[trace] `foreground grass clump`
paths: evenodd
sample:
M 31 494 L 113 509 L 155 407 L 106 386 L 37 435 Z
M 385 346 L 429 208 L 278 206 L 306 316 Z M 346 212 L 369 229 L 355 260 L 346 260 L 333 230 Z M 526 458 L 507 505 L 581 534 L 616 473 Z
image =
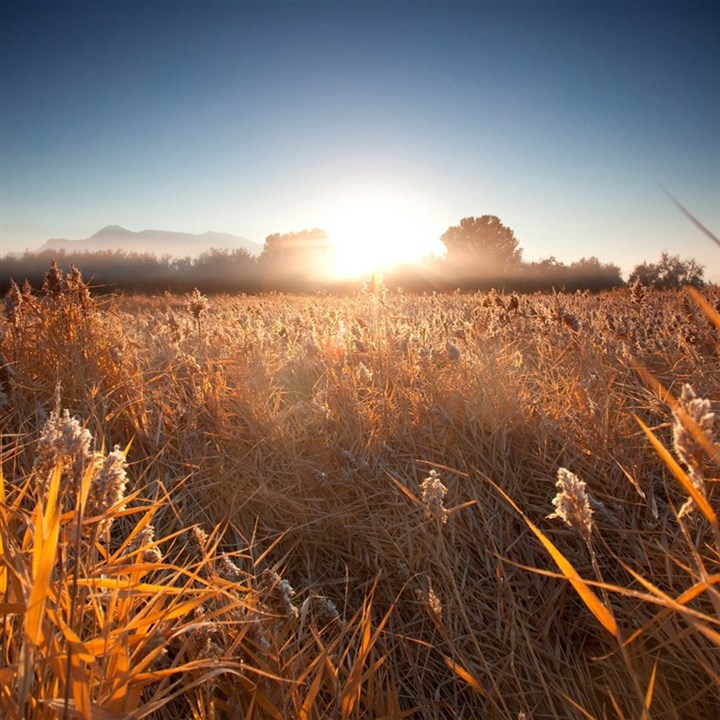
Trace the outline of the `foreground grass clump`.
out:
M 720 713 L 720 610 L 715 481 L 717 458 L 711 400 L 720 396 L 715 290 L 705 291 L 706 309 L 685 293 L 654 293 L 640 288 L 601 296 L 388 295 L 378 284 L 354 298 L 266 296 L 94 298 L 76 271 L 67 277 L 55 268 L 40 291 L 12 288 L 6 300 L 1 350 L 4 498 L 0 506 L 2 641 L 0 708 L 11 717 L 120 717 L 476 718 L 711 717 Z M 96 493 L 102 477 L 120 477 L 127 478 L 121 493 Z M 48 451 L 71 436 L 69 449 Z
M 336 646 L 342 630 L 336 608 L 322 598 L 309 597 L 303 606 L 304 645 L 298 644 L 288 628 L 297 628 L 298 609 L 292 602 L 294 589 L 270 567 L 260 572 L 247 555 L 219 553 L 217 537 L 210 537 L 198 526 L 157 539 L 154 521 L 169 499 L 140 500 L 139 492 L 126 496 L 125 456 L 117 449 L 105 455 L 90 451 L 91 434 L 66 412 L 61 417 L 51 412 L 37 446 L 36 463 L 26 480 L 9 488 L 0 474 L 0 592 L 3 598 L 3 660 L 0 705 L 6 718 L 48 717 L 123 718 L 232 715 L 240 708 L 279 718 L 314 704 L 313 695 L 293 678 L 296 671 L 313 678 L 318 656 Z M 347 657 L 358 643 L 351 633 L 346 639 Z M 345 673 L 337 672 L 339 688 Z M 275 684 L 286 690 L 274 693 Z

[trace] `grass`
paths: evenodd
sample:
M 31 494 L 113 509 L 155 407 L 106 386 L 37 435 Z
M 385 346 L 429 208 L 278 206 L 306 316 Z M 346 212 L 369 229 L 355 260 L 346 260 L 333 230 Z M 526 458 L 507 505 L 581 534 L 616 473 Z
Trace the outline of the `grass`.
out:
M 534 718 L 708 718 L 720 714 L 720 605 L 716 503 L 717 446 L 683 385 L 690 384 L 699 401 L 719 397 L 717 292 L 617 292 L 603 295 L 536 295 L 513 301 L 495 294 L 413 296 L 372 286 L 356 297 L 222 296 L 93 297 L 79 275 L 50 274 L 44 291 L 12 289 L 5 307 L 0 364 L 2 455 L 0 496 L 0 714 L 9 718 Z M 550 517 L 560 467 L 583 484 L 573 503 L 591 502 L 587 529 Z

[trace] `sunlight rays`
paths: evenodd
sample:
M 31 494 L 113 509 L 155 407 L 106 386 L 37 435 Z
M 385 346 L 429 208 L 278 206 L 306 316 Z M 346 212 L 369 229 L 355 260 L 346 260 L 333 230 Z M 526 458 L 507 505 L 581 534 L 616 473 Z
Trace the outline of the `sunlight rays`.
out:
M 431 253 L 441 253 L 443 249 L 438 240 L 429 233 L 426 212 L 417 201 L 385 192 L 369 191 L 345 195 L 334 204 L 328 219 L 328 233 L 335 246 L 335 259 L 333 273 L 339 277 L 355 277 L 405 263 L 412 263 Z

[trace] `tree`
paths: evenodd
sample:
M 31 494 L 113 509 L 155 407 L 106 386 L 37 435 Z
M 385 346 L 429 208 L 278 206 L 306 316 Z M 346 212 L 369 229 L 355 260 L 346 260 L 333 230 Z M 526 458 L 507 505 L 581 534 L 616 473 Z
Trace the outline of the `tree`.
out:
M 263 250 L 260 257 L 263 261 L 283 259 L 294 260 L 300 260 L 316 254 L 325 252 L 332 246 L 324 230 L 317 228 L 313 229 L 281 234 L 277 233 L 270 235 L 266 238 Z
M 193 279 L 193 287 L 201 286 L 209 291 L 216 292 L 253 289 L 257 273 L 257 260 L 245 248 L 225 249 L 212 248 L 203 252 L 193 261 L 191 275 Z
M 575 287 L 595 291 L 624 286 L 620 267 L 611 263 L 602 263 L 596 257 L 592 256 L 571 263 L 568 273 L 570 283 Z
M 477 268 L 480 264 L 484 270 L 491 272 L 505 272 L 519 267 L 522 260 L 522 251 L 512 229 L 504 225 L 497 216 L 485 215 L 479 217 L 467 217 L 462 219 L 459 225 L 450 227 L 440 238 L 447 249 L 447 260 L 453 264 L 462 264 L 471 263 Z
M 636 266 L 631 273 L 628 279 L 628 284 L 634 284 L 637 280 L 643 285 L 660 289 L 675 288 L 685 285 L 691 285 L 695 287 L 704 287 L 704 267 L 692 258 L 681 259 L 678 255 L 671 256 L 668 252 L 663 251 L 661 255 L 659 261 L 655 263 L 649 263 L 645 262 Z
M 567 270 L 567 265 L 560 261 L 553 255 L 552 255 L 529 264 L 526 267 L 536 274 L 547 275 L 553 273 L 563 272 Z
M 272 289 L 301 290 L 311 286 L 315 281 L 326 279 L 332 260 L 332 251 L 334 246 L 322 229 L 315 229 L 281 234 L 277 233 L 270 235 L 266 238 L 263 250 L 258 259 L 258 267 L 267 287 Z

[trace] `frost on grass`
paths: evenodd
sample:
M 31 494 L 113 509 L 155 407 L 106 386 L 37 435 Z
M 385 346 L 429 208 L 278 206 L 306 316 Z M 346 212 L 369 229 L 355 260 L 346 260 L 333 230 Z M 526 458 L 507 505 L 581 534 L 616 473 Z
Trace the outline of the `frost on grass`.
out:
M 288 581 L 280 577 L 278 573 L 266 569 L 261 574 L 259 588 L 264 597 L 265 601 L 273 611 L 290 618 L 296 618 L 299 613 L 298 608 L 293 604 L 292 600 L 295 595 L 295 591 Z
M 442 523 L 447 523 L 448 512 L 443 503 L 448 491 L 447 487 L 443 484 L 438 473 L 434 469 L 429 471 L 429 476 L 423 480 L 420 486 L 422 497 L 422 501 L 426 508 L 426 516 L 430 519 L 434 518 L 440 519 Z
M 560 519 L 569 527 L 576 531 L 589 546 L 591 539 L 593 523 L 592 517 L 593 513 L 590 498 L 586 490 L 586 483 L 564 467 L 558 469 L 556 485 L 558 491 L 552 501 L 555 511 L 547 517 Z
M 711 410 L 710 401 L 696 396 L 695 392 L 691 385 L 684 383 L 680 397 L 677 410 L 673 411 L 674 422 L 673 427 L 673 437 L 675 454 L 688 469 L 691 481 L 702 495 L 706 494 L 705 480 L 703 470 L 703 463 L 705 452 L 700 441 L 702 435 L 707 441 L 712 441 L 715 415 Z M 677 516 L 681 518 L 692 512 L 697 504 L 690 498 L 683 504 Z M 696 428 L 689 427 L 690 423 L 685 422 L 683 416 L 687 417 L 695 424 Z
M 104 459 L 98 470 L 94 474 L 88 496 L 85 512 L 86 516 L 90 517 L 106 515 L 109 509 L 121 510 L 127 484 L 126 463 L 124 454 L 117 445 Z M 107 517 L 101 523 L 99 529 L 101 533 L 109 530 L 112 523 L 113 517 Z
M 704 451 L 695 433 L 684 424 L 680 413 L 674 412 L 673 438 L 675 451 L 680 460 L 693 472 L 700 474 L 704 455 Z M 696 424 L 698 429 L 709 441 L 712 437 L 715 415 L 711 410 L 711 405 L 709 400 L 697 397 L 691 385 L 684 383 L 679 401 L 679 408 Z
M 91 471 L 92 475 L 84 512 L 85 517 L 105 516 L 110 508 L 121 509 L 127 483 L 125 454 L 117 446 L 105 456 L 92 450 L 93 437 L 89 430 L 83 427 L 77 418 L 71 417 L 67 409 L 61 413 L 52 411 L 42 430 L 36 449 L 35 470 L 38 474 L 42 493 L 47 486 L 51 471 L 58 465 L 63 473 L 69 473 L 71 482 L 64 486 L 67 498 L 77 498 L 84 472 Z M 100 533 L 110 530 L 113 518 L 109 516 L 103 519 L 99 526 Z
M 75 484 L 79 481 L 86 467 L 95 460 L 95 453 L 91 451 L 92 436 L 90 432 L 82 426 L 77 418 L 71 417 L 67 409 L 61 414 L 52 411 L 43 428 L 36 449 L 35 468 L 40 476 L 43 486 L 47 483 L 48 475 L 56 465 L 60 465 L 63 470 L 71 472 Z

